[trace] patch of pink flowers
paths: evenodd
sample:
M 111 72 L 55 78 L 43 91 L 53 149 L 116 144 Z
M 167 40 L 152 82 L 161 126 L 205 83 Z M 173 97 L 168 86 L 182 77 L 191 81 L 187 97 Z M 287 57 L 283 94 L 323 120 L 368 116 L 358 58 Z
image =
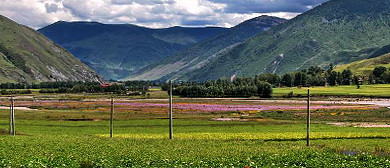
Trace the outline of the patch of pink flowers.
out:
M 307 107 L 308 106 L 300 105 L 296 106 L 292 105 L 259 105 L 228 105 L 208 104 L 173 104 L 173 108 L 178 109 L 188 109 L 200 111 L 254 111 L 275 110 L 297 110 L 306 109 Z M 139 107 L 146 107 L 144 108 L 153 107 L 161 107 L 168 108 L 168 104 L 164 104 L 144 103 L 116 103 L 114 104 L 122 106 Z M 351 108 L 351 106 L 331 106 L 315 105 L 310 107 L 312 109 L 334 109 L 347 108 Z

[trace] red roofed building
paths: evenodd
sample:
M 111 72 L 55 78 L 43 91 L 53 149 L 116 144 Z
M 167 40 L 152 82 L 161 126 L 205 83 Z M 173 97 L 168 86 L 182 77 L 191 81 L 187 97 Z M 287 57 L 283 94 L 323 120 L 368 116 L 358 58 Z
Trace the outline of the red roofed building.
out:
M 109 83 L 105 83 L 101 85 L 101 88 L 105 88 L 110 86 L 110 84 Z

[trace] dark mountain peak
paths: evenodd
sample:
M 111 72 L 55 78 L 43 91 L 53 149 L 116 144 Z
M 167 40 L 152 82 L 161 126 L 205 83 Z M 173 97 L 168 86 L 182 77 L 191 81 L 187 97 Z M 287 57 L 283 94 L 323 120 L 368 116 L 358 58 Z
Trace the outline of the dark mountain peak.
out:
M 59 21 L 58 21 L 48 26 L 55 25 L 105 25 L 103 24 L 98 22 L 90 21 L 70 21 L 72 22 L 66 21 L 61 20 Z
M 238 28 L 240 29 L 244 28 L 246 29 L 250 28 L 261 29 L 267 30 L 272 27 L 278 25 L 287 21 L 287 19 L 270 16 L 266 15 L 262 15 L 245 21 L 241 23 L 234 27 L 234 28 Z
M 286 19 L 273 16 L 266 15 L 262 15 L 248 20 L 246 21 L 261 20 L 266 20 L 270 19 L 277 20 L 288 20 Z

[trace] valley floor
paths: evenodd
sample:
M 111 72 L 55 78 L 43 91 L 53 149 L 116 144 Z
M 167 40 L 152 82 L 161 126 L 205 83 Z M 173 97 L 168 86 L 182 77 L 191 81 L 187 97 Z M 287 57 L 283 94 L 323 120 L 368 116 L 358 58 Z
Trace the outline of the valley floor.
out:
M 383 167 L 390 166 L 390 130 L 386 127 L 390 121 L 390 111 L 387 107 L 387 99 L 367 100 L 327 98 L 313 98 L 311 113 L 312 122 L 310 147 L 306 147 L 306 102 L 305 98 L 260 100 L 256 99 L 196 99 L 174 98 L 174 129 L 173 140 L 168 140 L 167 99 L 135 99 L 122 97 L 115 100 L 114 138 L 109 138 L 110 99 L 93 97 L 82 99 L 59 99 L 58 95 L 35 96 L 17 97 L 16 107 L 24 107 L 16 110 L 16 127 L 17 133 L 15 137 L 7 135 L 9 113 L 8 109 L 0 109 L 0 167 L 194 167 L 342 167 Z M 9 102 L 4 96 L 0 102 L 0 106 L 7 107 Z M 77 95 L 66 95 L 71 97 Z

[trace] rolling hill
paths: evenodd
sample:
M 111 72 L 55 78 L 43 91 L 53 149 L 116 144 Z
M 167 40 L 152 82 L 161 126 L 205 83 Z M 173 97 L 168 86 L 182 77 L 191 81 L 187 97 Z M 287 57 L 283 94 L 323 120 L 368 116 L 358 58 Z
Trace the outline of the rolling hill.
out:
M 227 51 L 231 48 L 238 45 L 249 38 L 258 33 L 268 30 L 272 27 L 285 22 L 285 19 L 267 16 L 261 16 L 246 21 L 232 28 L 228 31 L 219 35 L 210 38 L 193 45 L 178 53 L 153 64 L 142 69 L 136 73 L 129 76 L 122 80 L 162 80 L 166 79 L 185 80 L 192 79 L 192 77 L 196 72 L 214 61 L 219 59 L 223 53 Z
M 95 22 L 66 22 L 60 21 L 38 30 L 43 34 L 52 40 L 68 50 L 74 55 L 107 79 L 118 79 L 123 78 L 136 71 L 158 60 L 170 55 L 177 53 L 188 46 L 213 36 L 227 31 L 229 29 L 213 27 L 199 28 L 194 28 L 174 27 L 162 29 L 153 29 L 127 24 L 103 24 Z
M 25 26 L 19 24 L 5 17 L 0 15 L 0 83 L 7 82 L 22 82 L 26 83 L 46 81 L 93 81 L 100 82 L 103 80 L 96 73 L 64 49 L 60 47 L 53 42 L 34 30 Z
M 252 76 L 262 73 L 283 73 L 305 69 L 313 65 L 321 66 L 326 68 L 330 63 L 339 64 L 343 64 L 374 57 L 386 49 L 386 46 L 390 44 L 390 1 L 386 0 L 331 0 L 320 5 L 284 23 L 274 27 L 267 31 L 259 34 L 241 44 L 235 46 L 225 51 L 216 59 L 210 62 L 188 75 L 167 79 L 204 80 L 222 78 L 229 78 L 233 76 Z
M 355 75 L 359 75 L 368 76 L 372 73 L 375 68 L 376 67 L 381 66 L 385 67 L 390 68 L 390 53 L 377 57 L 354 62 L 347 64 L 341 64 L 336 66 L 335 70 L 340 72 L 344 70 L 345 69 L 350 69 Z

